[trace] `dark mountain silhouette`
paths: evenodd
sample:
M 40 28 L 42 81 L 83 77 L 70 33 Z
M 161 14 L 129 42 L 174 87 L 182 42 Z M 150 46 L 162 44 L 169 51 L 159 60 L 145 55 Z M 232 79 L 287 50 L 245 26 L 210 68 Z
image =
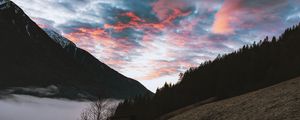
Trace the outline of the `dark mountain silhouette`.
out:
M 107 98 L 126 98 L 142 94 L 153 94 L 140 83 L 132 79 L 126 77 L 99 61 L 86 51 L 79 48 L 73 43 L 54 32 L 48 31 L 50 37 L 29 18 L 17 5 L 12 2 L 8 2 L 0 4 L 0 51 L 1 55 L 0 64 L 0 89 L 2 94 L 14 93 L 17 94 L 28 94 L 45 97 L 60 97 L 74 99 L 84 98 L 91 99 L 98 97 Z
M 179 83 L 172 85 L 166 84 L 163 88 L 158 89 L 154 97 L 146 96 L 139 96 L 132 99 L 125 100 L 117 109 L 114 117 L 123 116 L 134 116 L 139 120 L 153 120 L 165 114 L 186 106 L 213 98 L 219 100 L 235 96 L 259 89 L 267 87 L 274 84 L 300 76 L 300 25 L 298 25 L 288 29 L 278 38 L 274 37 L 270 39 L 267 37 L 258 43 L 255 43 L 251 45 L 247 45 L 235 52 L 221 56 L 219 56 L 214 60 L 205 62 L 198 67 L 187 70 L 182 76 Z

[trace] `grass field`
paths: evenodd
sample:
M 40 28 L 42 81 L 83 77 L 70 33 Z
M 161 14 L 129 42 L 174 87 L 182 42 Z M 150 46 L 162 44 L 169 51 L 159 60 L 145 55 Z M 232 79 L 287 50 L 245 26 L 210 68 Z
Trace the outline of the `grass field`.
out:
M 273 86 L 256 91 L 246 94 L 228 99 L 207 104 L 198 106 L 188 110 L 169 119 L 170 120 L 300 120 L 300 77 L 287 81 L 283 82 Z

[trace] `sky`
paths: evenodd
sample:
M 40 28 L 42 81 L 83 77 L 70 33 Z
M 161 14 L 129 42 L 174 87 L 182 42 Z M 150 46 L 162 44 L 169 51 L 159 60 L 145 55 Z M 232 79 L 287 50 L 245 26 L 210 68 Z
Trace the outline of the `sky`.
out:
M 176 83 L 181 73 L 192 67 L 196 67 L 201 63 L 207 60 L 213 60 L 216 56 L 234 51 L 244 45 L 258 41 L 268 36 L 278 36 L 287 28 L 299 23 L 300 21 L 300 0 L 12 0 L 22 8 L 40 27 L 53 29 L 75 43 L 79 47 L 88 51 L 101 61 L 123 74 L 139 81 L 149 89 L 154 92 L 166 82 L 171 83 Z

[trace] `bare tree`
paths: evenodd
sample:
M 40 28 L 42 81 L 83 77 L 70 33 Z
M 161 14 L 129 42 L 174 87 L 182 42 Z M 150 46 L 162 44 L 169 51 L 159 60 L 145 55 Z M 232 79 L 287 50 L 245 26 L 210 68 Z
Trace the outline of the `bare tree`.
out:
M 89 108 L 85 109 L 81 114 L 81 119 L 79 120 L 105 120 L 113 114 L 119 102 L 120 101 L 112 100 L 106 100 L 100 99 L 90 104 Z

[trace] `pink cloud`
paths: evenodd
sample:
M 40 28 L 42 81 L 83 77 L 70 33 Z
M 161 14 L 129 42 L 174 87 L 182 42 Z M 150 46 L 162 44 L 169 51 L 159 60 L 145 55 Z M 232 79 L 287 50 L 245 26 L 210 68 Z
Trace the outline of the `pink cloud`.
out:
M 173 26 L 173 23 L 172 23 L 176 18 L 186 16 L 190 14 L 190 12 L 186 12 L 179 9 L 173 9 L 169 11 L 171 13 L 165 19 L 159 22 L 154 23 L 152 22 L 148 22 L 144 20 L 132 12 L 127 12 L 120 15 L 121 16 L 125 16 L 130 18 L 131 20 L 127 23 L 118 22 L 115 24 L 106 24 L 104 25 L 104 29 L 112 29 L 116 31 L 116 32 L 120 32 L 128 28 L 133 28 L 139 30 L 145 30 L 145 32 L 158 32 L 166 28 L 167 27 Z
M 164 20 L 170 18 L 168 17 L 172 16 L 171 14 L 172 10 L 177 9 L 181 9 L 181 10 L 189 5 L 188 4 L 186 1 L 182 0 L 159 0 L 153 4 L 153 10 L 160 19 L 160 20 Z
M 166 67 L 164 68 L 160 68 L 156 69 L 153 71 L 149 73 L 145 76 L 141 78 L 138 79 L 145 80 L 153 80 L 153 79 L 161 77 L 167 75 L 173 74 L 177 72 L 178 70 L 175 68 L 170 68 Z
M 266 22 L 266 21 L 271 22 L 269 21 L 280 20 L 280 16 L 274 13 L 274 11 L 278 11 L 282 9 L 288 5 L 288 2 L 287 2 L 280 0 L 272 0 L 274 1 L 266 0 L 262 0 L 258 1 L 258 0 L 253 1 L 243 0 L 225 0 L 222 6 L 219 11 L 215 14 L 215 19 L 212 28 L 212 32 L 216 34 L 222 34 L 227 35 L 234 34 L 237 30 L 242 29 L 247 29 L 252 28 L 258 25 L 263 23 L 266 24 L 271 24 Z
M 238 19 L 235 15 L 234 17 L 235 10 L 236 12 L 239 8 L 240 10 L 240 4 L 241 0 L 225 0 L 224 4 L 223 5 L 220 10 L 216 13 L 215 18 L 212 29 L 212 32 L 219 34 L 230 34 L 234 33 L 234 29 L 232 25 L 230 25 L 238 20 Z
M 110 36 L 110 34 L 103 29 L 99 28 L 78 28 L 73 32 L 63 35 L 67 38 L 75 43 L 82 48 L 90 52 L 94 55 L 98 57 L 101 61 L 105 61 L 105 63 L 115 68 L 120 68 L 120 65 L 125 65 L 127 61 L 123 59 L 125 55 L 129 56 L 129 55 L 136 47 L 136 46 L 125 38 L 114 38 Z
M 150 61 L 151 66 L 160 66 L 155 69 L 151 70 L 150 72 L 146 73 L 144 77 L 139 78 L 139 79 L 144 80 L 151 80 L 156 79 L 161 77 L 176 74 L 180 74 L 178 73 L 183 72 L 179 69 L 187 69 L 191 67 L 197 66 L 197 64 L 194 64 L 189 61 L 179 59 L 172 61 L 156 60 Z
M 41 28 L 49 28 L 52 27 L 48 25 L 50 24 L 45 21 L 45 20 L 38 18 L 33 17 L 32 19 L 35 23 L 36 22 L 37 25 Z

